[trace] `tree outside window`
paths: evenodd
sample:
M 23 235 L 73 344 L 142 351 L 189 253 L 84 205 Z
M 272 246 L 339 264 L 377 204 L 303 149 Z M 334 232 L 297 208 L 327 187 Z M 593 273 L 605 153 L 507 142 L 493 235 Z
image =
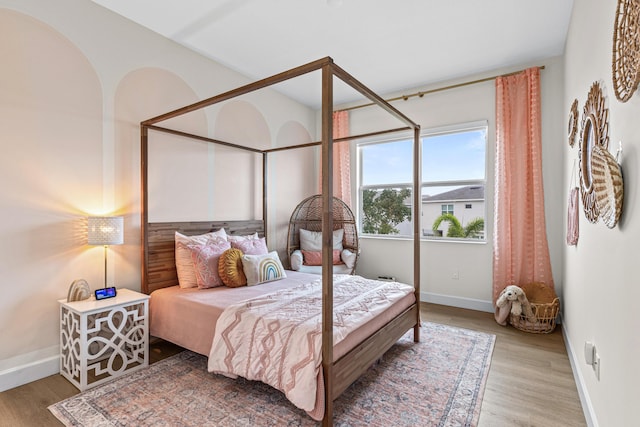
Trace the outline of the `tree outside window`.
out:
M 411 189 L 387 189 L 377 191 L 372 189 L 363 190 L 363 213 L 362 228 L 364 233 L 369 234 L 399 234 L 400 230 L 396 226 L 401 223 L 411 221 L 411 206 L 406 204 L 406 200 L 411 198 Z

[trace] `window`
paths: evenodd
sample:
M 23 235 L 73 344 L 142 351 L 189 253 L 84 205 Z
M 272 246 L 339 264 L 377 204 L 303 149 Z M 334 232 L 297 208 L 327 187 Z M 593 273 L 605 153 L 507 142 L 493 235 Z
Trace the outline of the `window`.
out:
M 360 214 L 360 229 L 363 234 L 384 235 L 412 235 L 412 230 L 411 220 L 412 216 L 412 184 L 413 168 L 412 149 L 413 141 L 405 139 L 359 146 L 360 184 L 359 198 Z
M 422 180 L 421 191 L 421 228 L 423 237 L 431 239 L 484 239 L 485 201 L 484 191 L 485 185 L 487 122 L 475 122 L 451 127 L 423 131 L 421 137 L 422 150 L 421 169 Z M 385 235 L 410 236 L 413 230 L 412 176 L 413 172 L 413 140 L 409 138 L 392 140 L 358 142 L 359 194 L 359 210 L 360 232 L 365 235 Z
M 443 204 L 442 207 L 441 212 L 444 216 L 444 214 L 449 214 L 453 215 L 454 213 L 454 205 L 452 204 Z

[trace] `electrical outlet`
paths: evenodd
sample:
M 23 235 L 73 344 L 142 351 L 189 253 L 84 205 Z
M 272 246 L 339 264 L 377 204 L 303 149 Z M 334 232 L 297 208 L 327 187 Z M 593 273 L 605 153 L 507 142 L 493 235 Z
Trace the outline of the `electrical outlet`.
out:
M 594 360 L 595 347 L 592 342 L 585 342 L 584 350 L 585 358 L 585 362 L 589 365 L 593 366 Z
M 459 272 L 460 271 L 457 270 L 453 271 L 452 275 L 452 279 L 457 280 L 459 279 Z
M 599 382 L 600 378 L 600 369 L 601 365 L 600 356 L 596 353 L 598 352 L 594 351 L 593 367 L 596 377 L 596 378 Z

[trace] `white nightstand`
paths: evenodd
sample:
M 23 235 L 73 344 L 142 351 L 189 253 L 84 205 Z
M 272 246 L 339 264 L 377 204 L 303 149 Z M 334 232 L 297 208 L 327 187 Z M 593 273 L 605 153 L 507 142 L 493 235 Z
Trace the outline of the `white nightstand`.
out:
M 82 391 L 105 382 L 123 374 L 148 366 L 148 304 L 149 296 L 123 288 L 117 290 L 117 297 L 96 301 L 94 297 L 86 300 L 70 302 L 60 299 L 60 345 L 61 349 L 60 366 L 60 373 Z

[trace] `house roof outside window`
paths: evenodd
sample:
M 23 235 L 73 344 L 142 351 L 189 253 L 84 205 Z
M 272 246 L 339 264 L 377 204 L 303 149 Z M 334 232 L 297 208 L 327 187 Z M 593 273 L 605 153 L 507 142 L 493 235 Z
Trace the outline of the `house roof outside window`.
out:
M 484 185 L 471 185 L 430 196 L 427 195 L 422 197 L 422 203 L 439 203 L 446 202 L 465 201 L 484 200 Z

